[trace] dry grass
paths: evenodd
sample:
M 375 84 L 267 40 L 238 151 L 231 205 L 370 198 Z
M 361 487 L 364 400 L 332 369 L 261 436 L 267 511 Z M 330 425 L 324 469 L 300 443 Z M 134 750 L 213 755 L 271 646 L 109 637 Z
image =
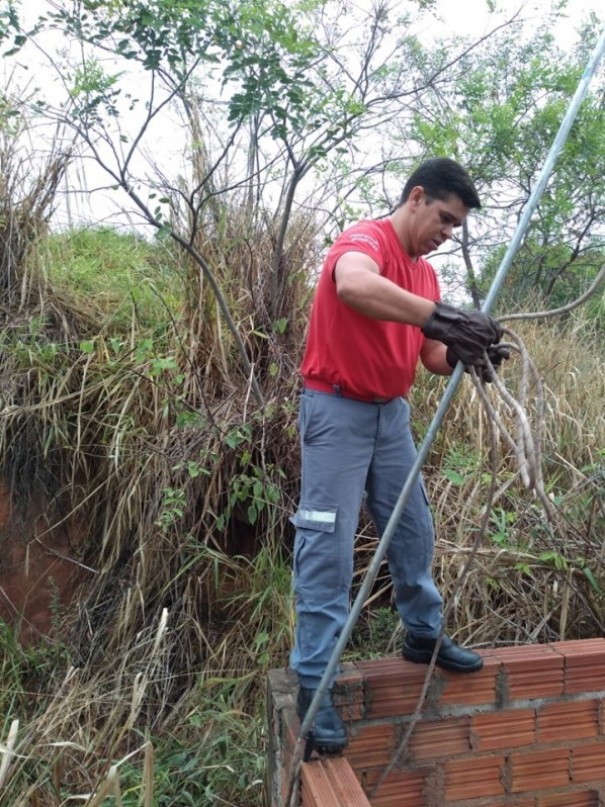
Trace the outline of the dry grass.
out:
M 199 244 L 228 292 L 268 406 L 257 412 L 232 343 L 198 274 L 183 257 L 175 266 L 189 291 L 181 314 L 171 316 L 152 334 L 137 317 L 123 317 L 107 329 L 106 311 L 63 290 L 57 293 L 39 261 L 48 251 L 30 241 L 44 226 L 32 201 L 23 236 L 31 247 L 16 262 L 2 302 L 0 381 L 3 392 L 0 425 L 0 471 L 11 487 L 16 514 L 26 511 L 32 500 L 46 500 L 48 524 L 69 523 L 81 529 L 76 561 L 92 571 L 75 607 L 57 614 L 57 636 L 36 648 L 22 649 L 8 628 L 3 632 L 1 775 L 7 805 L 53 807 L 69 803 L 142 805 L 227 804 L 249 807 L 263 804 L 263 691 L 266 669 L 285 663 L 293 632 L 289 571 L 290 515 L 297 495 L 296 374 L 309 291 L 303 279 L 314 250 L 294 241 L 286 254 L 292 280 L 282 322 L 269 321 L 269 285 L 263 270 L 271 257 L 272 233 L 256 230 L 233 210 L 218 229 L 199 234 Z M 497 459 L 498 490 L 488 531 L 461 586 L 458 580 L 477 533 L 491 472 L 486 422 L 472 385 L 465 380 L 432 451 L 426 475 L 439 531 L 435 570 L 446 600 L 454 602 L 449 621 L 459 637 L 481 645 L 592 635 L 603 630 L 604 416 L 605 357 L 596 336 L 579 316 L 565 323 L 527 324 L 520 330 L 547 387 L 543 455 L 546 488 L 562 514 L 563 532 L 549 528 L 538 501 L 521 485 L 510 450 Z M 373 639 L 365 653 L 393 652 L 396 627 L 388 617 L 389 583 L 383 575 L 360 629 Z M 413 404 L 419 436 L 430 420 L 444 385 L 425 376 L 416 387 Z M 361 578 L 375 540 L 366 522 L 361 527 L 355 574 Z M 518 372 L 512 360 L 503 372 L 507 385 L 514 391 Z
M 5 776 L 13 804 L 60 805 L 68 797 L 91 795 L 88 804 L 100 804 L 109 792 L 118 803 L 179 803 L 156 801 L 166 769 L 178 777 L 166 748 L 195 749 L 199 785 L 188 784 L 198 803 L 214 804 L 219 795 L 229 804 L 262 804 L 262 710 L 258 704 L 266 668 L 284 663 L 292 635 L 286 535 L 297 486 L 294 380 L 285 374 L 270 378 L 270 405 L 265 413 L 247 412 L 246 386 L 222 400 L 200 394 L 207 405 L 200 410 L 188 400 L 179 358 L 184 333 L 150 354 L 131 341 L 116 342 L 97 335 L 91 353 L 80 350 L 78 333 L 55 343 L 56 323 L 48 320 L 27 339 L 13 327 L 3 329 L 6 352 L 0 444 L 4 473 L 22 507 L 41 490 L 55 506 L 55 518 L 77 519 L 88 527 L 78 560 L 95 572 L 75 611 L 63 614 L 61 650 L 42 681 L 31 671 L 18 681 L 36 695 L 28 705 L 4 703 L 7 720 L 19 719 Z M 516 479 L 512 458 L 506 454 L 498 460 L 498 478 L 505 487 L 494 504 L 494 517 L 471 570 L 457 594 L 451 621 L 460 638 L 479 644 L 542 641 L 560 637 L 563 609 L 568 636 L 591 635 L 602 627 L 602 595 L 585 575 L 587 567 L 597 586 L 602 586 L 602 482 L 605 427 L 601 406 L 604 363 L 597 351 L 581 350 L 583 367 L 576 367 L 580 332 L 559 333 L 554 326 L 524 335 L 549 388 L 545 435 L 545 473 L 550 495 L 562 506 L 568 528 L 568 543 L 555 543 L 536 502 Z M 426 473 L 439 534 L 435 571 L 446 598 L 454 589 L 476 533 L 487 489 L 486 428 L 472 387 L 465 381 L 432 454 Z M 428 421 L 442 386 L 426 378 L 417 388 L 415 408 L 419 431 Z M 356 570 L 361 575 L 374 539 L 366 525 L 361 537 Z M 374 652 L 389 652 L 394 646 L 385 632 L 375 632 Z M 234 742 L 246 749 L 243 783 L 233 774 L 238 765 Z M 374 608 L 389 601 L 386 577 L 374 600 Z M 557 341 L 557 359 L 540 346 Z M 514 388 L 515 367 L 508 367 L 504 378 Z
M 291 639 L 290 591 L 286 547 L 281 545 L 297 484 L 294 391 L 295 344 L 304 321 L 293 296 L 291 316 L 275 331 L 253 317 L 259 301 L 239 296 L 242 332 L 257 366 L 268 406 L 256 412 L 227 334 L 191 328 L 201 320 L 188 299 L 181 315 L 169 316 L 161 330 L 146 331 L 139 318 L 120 318 L 107 327 L 107 303 L 56 292 L 39 259 L 49 254 L 42 243 L 35 247 L 32 234 L 44 231 L 34 214 L 27 224 L 28 253 L 15 263 L 17 272 L 5 297 L 0 333 L 3 350 L 0 371 L 3 395 L 0 423 L 0 469 L 12 493 L 14 518 L 44 500 L 49 529 L 68 523 L 80 536 L 73 559 L 89 572 L 76 607 L 56 614 L 56 637 L 37 648 L 21 649 L 7 628 L 3 640 L 5 724 L 0 729 L 4 799 L 12 805 L 57 805 L 71 802 L 141 804 L 214 804 L 217 800 L 244 799 L 247 805 L 262 802 L 262 727 L 258 672 L 285 655 Z M 249 266 L 234 266 L 230 266 L 241 282 L 232 285 L 240 295 L 257 281 Z M 186 277 L 189 268 L 185 262 L 174 267 Z
M 504 444 L 495 465 L 498 485 L 487 533 L 482 540 L 475 563 L 456 596 L 452 625 L 475 644 L 522 643 L 594 635 L 603 631 L 603 529 L 605 510 L 603 492 L 605 416 L 600 402 L 605 391 L 605 358 L 590 324 L 578 318 L 561 327 L 560 323 L 531 322 L 518 328 L 545 385 L 545 414 L 542 426 L 542 465 L 546 492 L 558 513 L 557 526 L 550 523 L 538 498 L 521 483 L 515 458 Z M 490 456 L 487 423 L 470 381 L 465 381 L 436 446 L 428 481 L 438 526 L 437 571 L 444 592 L 453 591 L 475 539 L 488 491 L 493 460 Z M 503 373 L 508 388 L 515 393 L 519 374 L 513 358 Z M 508 417 L 504 406 L 495 399 L 503 418 Z M 530 416 L 535 408 L 530 394 Z

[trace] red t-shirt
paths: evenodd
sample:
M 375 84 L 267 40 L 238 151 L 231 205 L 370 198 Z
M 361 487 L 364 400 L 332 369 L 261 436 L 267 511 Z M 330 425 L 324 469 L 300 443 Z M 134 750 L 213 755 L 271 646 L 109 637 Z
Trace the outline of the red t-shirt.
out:
M 439 282 L 431 265 L 421 257 L 414 262 L 405 252 L 389 219 L 374 221 L 363 221 L 346 230 L 338 237 L 326 256 L 312 307 L 306 349 L 301 368 L 303 378 L 340 386 L 341 392 L 364 398 L 406 396 L 413 383 L 424 336 L 417 326 L 370 318 L 354 310 L 339 300 L 333 275 L 335 265 L 342 255 L 349 251 L 364 252 L 376 262 L 382 275 L 411 293 L 436 301 L 440 299 Z

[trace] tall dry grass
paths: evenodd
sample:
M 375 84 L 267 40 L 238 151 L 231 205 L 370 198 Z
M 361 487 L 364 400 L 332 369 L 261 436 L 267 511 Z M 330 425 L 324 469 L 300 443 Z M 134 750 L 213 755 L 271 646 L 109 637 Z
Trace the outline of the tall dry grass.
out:
M 253 355 L 267 404 L 261 412 L 255 406 L 228 333 L 200 331 L 188 297 L 181 312 L 165 305 L 166 322 L 149 322 L 132 302 L 132 316 L 125 316 L 125 299 L 116 300 L 120 317 L 108 310 L 108 295 L 91 296 L 53 283 L 52 250 L 46 247 L 41 223 L 33 215 L 28 231 L 28 256 L 15 263 L 15 281 L 5 298 L 0 330 L 3 403 L 0 424 L 0 473 L 11 489 L 13 518 L 24 517 L 33 503 L 45 502 L 49 531 L 63 523 L 80 533 L 71 559 L 83 570 L 81 593 L 73 608 L 55 613 L 55 637 L 23 650 L 9 627 L 3 636 L 5 678 L 2 768 L 3 799 L 12 805 L 58 805 L 74 799 L 93 805 L 110 798 L 125 804 L 191 804 L 261 803 L 263 796 L 262 706 L 259 701 L 259 676 L 290 643 L 291 624 L 286 536 L 297 482 L 294 403 L 296 351 L 304 320 L 294 288 L 291 315 L 271 329 L 259 300 L 246 292 L 256 285 L 258 268 L 238 264 L 231 243 L 225 244 L 229 266 L 240 282 L 232 284 L 241 331 Z M 185 279 L 191 266 L 176 252 L 173 271 Z M 222 254 L 210 236 L 206 254 Z M 270 239 L 259 238 L 259 261 Z M 15 298 L 14 287 L 29 291 Z
M 264 679 L 268 668 L 286 663 L 292 635 L 289 557 L 292 535 L 288 519 L 296 502 L 299 474 L 296 423 L 297 366 L 304 334 L 309 288 L 304 279 L 317 256 L 313 239 L 292 241 L 283 257 L 290 262 L 290 294 L 280 322 L 269 320 L 270 289 L 263 269 L 272 254 L 272 233 L 247 222 L 240 209 L 224 209 L 222 223 L 199 234 L 199 244 L 224 286 L 267 402 L 262 411 L 254 402 L 232 341 L 200 276 L 183 253 L 173 252 L 173 268 L 187 291 L 181 311 L 167 303 L 165 321 L 156 323 L 119 299 L 120 317 L 111 316 L 106 297 L 55 284 L 40 209 L 32 198 L 23 237 L 30 247 L 11 263 L 11 281 L 2 300 L 0 383 L 3 393 L 0 423 L 0 472 L 11 487 L 15 517 L 26 512 L 33 500 L 46 502 L 48 523 L 78 525 L 82 538 L 72 559 L 87 571 L 77 603 L 55 613 L 55 635 L 32 648 L 22 647 L 10 626 L 2 629 L 1 780 L 4 803 L 21 807 L 56 807 L 67 803 L 143 805 L 260 805 L 264 803 Z M 511 452 L 503 448 L 496 462 L 498 492 L 474 563 L 461 582 L 460 577 L 478 530 L 492 471 L 485 417 L 473 388 L 465 378 L 425 468 L 438 532 L 435 573 L 451 610 L 449 625 L 459 638 L 483 645 L 591 635 L 603 630 L 604 427 L 605 358 L 600 337 L 580 315 L 565 322 L 533 322 L 518 327 L 547 386 L 543 453 L 546 491 L 561 512 L 563 531 L 551 529 L 536 498 L 521 485 Z M 350 650 L 367 653 L 396 652 L 399 628 L 390 616 L 387 573 L 378 582 Z M 418 438 L 422 437 L 443 390 L 443 381 L 421 375 L 412 400 Z M 361 579 L 376 541 L 367 521 L 361 522 L 355 584 Z M 514 392 L 519 370 L 513 358 L 502 372 Z M 295 231 L 313 233 L 312 221 Z
M 497 459 L 491 456 L 486 417 L 469 380 L 465 380 L 435 447 L 427 476 L 438 524 L 437 573 L 445 594 L 457 588 L 451 623 L 476 644 L 521 643 L 596 635 L 603 631 L 604 527 L 605 415 L 601 402 L 605 393 L 605 357 L 601 333 L 581 313 L 565 322 L 533 319 L 514 328 L 524 342 L 544 384 L 544 418 L 541 424 L 542 464 L 545 491 L 558 515 L 556 524 L 551 523 L 534 491 L 526 489 L 519 477 L 517 459 L 501 440 Z M 477 534 L 489 488 L 492 469 L 496 473 L 497 489 L 486 533 L 480 544 L 477 557 L 461 588 L 456 585 Z M 510 392 L 518 393 L 520 359 L 512 357 L 501 373 Z M 536 432 L 538 428 L 536 401 L 530 393 L 527 407 Z M 496 407 L 512 423 L 506 406 L 493 394 Z M 423 408 L 422 391 L 415 393 L 419 406 Z

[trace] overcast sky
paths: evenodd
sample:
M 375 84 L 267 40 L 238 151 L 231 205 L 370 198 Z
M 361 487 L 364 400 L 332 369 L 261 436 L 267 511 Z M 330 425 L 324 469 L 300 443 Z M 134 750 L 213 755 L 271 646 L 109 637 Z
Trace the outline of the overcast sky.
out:
M 436 7 L 436 16 L 441 17 L 445 26 L 452 31 L 462 35 L 487 33 L 492 25 L 489 21 L 488 5 L 486 0 L 438 0 Z M 603 0 L 569 0 L 563 19 L 554 32 L 562 47 L 576 40 L 575 30 L 580 21 L 586 17 L 590 12 L 594 12 L 603 18 L 605 7 Z M 553 3 L 549 0 L 494 0 L 494 6 L 503 19 L 522 8 L 524 19 L 535 20 L 536 27 L 540 26 L 544 13 Z

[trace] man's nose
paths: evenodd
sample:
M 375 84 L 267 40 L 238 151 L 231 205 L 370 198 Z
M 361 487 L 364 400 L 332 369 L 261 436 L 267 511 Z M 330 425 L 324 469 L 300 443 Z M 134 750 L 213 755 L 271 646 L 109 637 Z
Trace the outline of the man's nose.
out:
M 445 225 L 442 228 L 442 232 L 444 239 L 450 239 L 452 236 L 454 224 L 450 223 Z

